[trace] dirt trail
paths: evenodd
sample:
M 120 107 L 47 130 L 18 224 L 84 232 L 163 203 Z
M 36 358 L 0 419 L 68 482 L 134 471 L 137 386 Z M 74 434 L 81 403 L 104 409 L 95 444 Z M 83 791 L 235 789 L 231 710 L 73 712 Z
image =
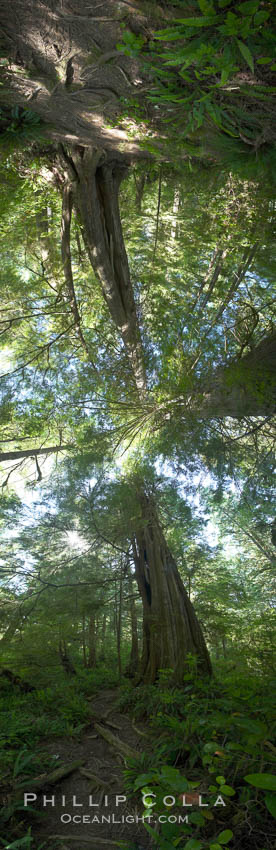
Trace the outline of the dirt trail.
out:
M 143 751 L 148 745 L 145 737 L 139 735 L 133 727 L 131 717 L 117 710 L 115 704 L 118 694 L 117 690 L 105 690 L 99 696 L 90 700 L 91 710 L 91 722 L 78 739 L 56 739 L 46 747 L 48 752 L 60 756 L 56 763 L 68 764 L 72 761 L 82 760 L 82 767 L 49 788 L 46 783 L 41 793 L 37 791 L 37 800 L 32 804 L 38 812 L 44 811 L 43 819 L 31 818 L 33 836 L 39 842 L 49 840 L 48 850 L 53 846 L 60 846 L 60 850 L 86 850 L 90 847 L 99 850 L 114 850 L 117 841 L 127 841 L 127 848 L 143 850 L 149 847 L 149 838 L 142 823 L 130 822 L 129 819 L 142 816 L 142 805 L 138 810 L 132 801 L 126 802 L 116 799 L 125 796 L 124 789 L 123 772 L 125 768 L 124 758 L 94 729 L 98 724 L 125 744 L 139 752 Z M 96 787 L 92 778 L 81 772 L 85 771 L 98 777 L 103 785 Z M 43 809 L 43 793 L 49 801 L 53 798 Z M 55 841 L 56 836 L 60 841 L 60 845 Z
M 9 64 L 0 100 L 7 105 L 17 105 L 35 111 L 47 124 L 51 138 L 100 148 L 112 152 L 112 156 L 122 160 L 150 156 L 133 140 L 121 122 L 122 105 L 120 99 L 137 92 L 141 84 L 138 61 L 116 51 L 116 44 L 122 39 L 121 25 L 131 20 L 141 20 L 142 28 L 145 15 L 139 13 L 140 0 L 112 0 L 90 0 L 89 4 L 84 0 L 15 0 L 11 3 L 0 0 L 0 43 Z

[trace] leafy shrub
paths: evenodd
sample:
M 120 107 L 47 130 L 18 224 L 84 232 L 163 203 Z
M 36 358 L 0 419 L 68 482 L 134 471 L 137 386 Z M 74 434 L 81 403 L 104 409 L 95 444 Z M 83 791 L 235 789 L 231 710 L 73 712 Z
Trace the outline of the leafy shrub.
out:
M 183 688 L 169 688 L 160 683 L 158 687 L 124 688 L 121 701 L 137 717 L 147 717 L 152 731 L 151 750 L 154 742 L 154 763 L 149 752 L 142 754 L 139 762 L 129 761 L 124 777 L 128 794 L 155 794 L 154 815 L 167 812 L 162 803 L 164 792 L 175 796 L 176 804 L 169 812 L 177 816 L 180 806 L 179 793 L 187 791 L 191 795 L 192 808 L 184 809 L 185 814 L 189 814 L 189 824 L 163 822 L 157 833 L 149 821 L 145 826 L 156 845 L 164 850 L 178 846 L 191 850 L 205 849 L 218 850 L 232 840 L 233 832 L 237 831 L 242 843 L 248 833 L 248 821 L 253 833 L 260 831 L 260 841 L 267 834 L 266 850 L 273 847 L 271 816 L 275 818 L 275 780 L 272 776 L 276 761 L 275 732 L 275 687 L 272 681 L 263 682 L 261 677 L 234 671 L 229 674 L 210 682 L 203 679 L 192 680 L 189 671 Z M 217 809 L 212 807 L 218 794 L 223 797 L 227 807 L 219 809 L 220 815 L 218 826 L 216 818 Z M 210 808 L 198 808 L 198 796 L 206 793 Z M 224 811 L 227 822 L 233 829 L 222 829 Z M 260 788 L 260 794 L 256 802 L 255 789 Z
M 19 148 L 24 148 L 32 141 L 39 139 L 43 137 L 43 125 L 39 115 L 31 110 L 17 106 L 11 108 L 7 107 L 0 108 L 0 148 L 4 154 L 10 154 Z
M 189 5 L 188 14 L 186 3 L 180 3 L 185 17 L 174 17 L 169 26 L 154 32 L 151 41 L 124 30 L 122 34 L 122 43 L 117 45 L 118 50 L 128 55 L 141 56 L 150 82 L 147 98 L 165 124 L 170 126 L 170 138 L 180 143 L 196 134 L 195 139 L 205 138 L 206 127 L 213 127 L 219 136 L 225 134 L 231 139 L 245 142 L 244 153 L 252 145 L 254 150 L 261 145 L 276 139 L 273 126 L 276 60 L 276 38 L 273 28 L 275 12 L 272 2 L 257 0 L 232 4 L 231 0 L 199 0 Z M 204 126 L 204 133 L 199 132 Z

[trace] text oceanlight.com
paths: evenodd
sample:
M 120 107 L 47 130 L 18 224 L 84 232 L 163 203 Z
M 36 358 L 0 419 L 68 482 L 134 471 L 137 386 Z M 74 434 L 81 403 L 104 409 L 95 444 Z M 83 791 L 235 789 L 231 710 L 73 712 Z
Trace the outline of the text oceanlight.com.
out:
M 140 816 L 136 815 L 123 815 L 119 817 L 115 814 L 101 815 L 102 816 L 88 814 L 82 815 L 72 815 L 69 813 L 65 813 L 60 816 L 60 821 L 64 824 L 72 823 L 77 824 L 124 824 L 144 822 L 154 825 L 158 823 L 173 823 L 186 824 L 190 821 L 188 815 L 166 815 L 154 816 L 149 814 Z

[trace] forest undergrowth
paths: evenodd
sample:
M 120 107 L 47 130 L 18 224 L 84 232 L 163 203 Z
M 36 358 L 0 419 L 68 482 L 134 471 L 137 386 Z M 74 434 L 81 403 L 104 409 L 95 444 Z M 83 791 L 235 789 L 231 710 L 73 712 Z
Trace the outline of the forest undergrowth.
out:
M 114 689 L 114 710 L 131 718 L 133 723 L 139 725 L 143 748 L 135 758 L 126 758 L 124 766 L 124 793 L 144 814 L 145 844 L 110 841 L 128 850 L 151 846 L 166 850 L 178 847 L 188 850 L 214 850 L 251 847 L 257 850 L 273 850 L 275 836 L 276 792 L 275 689 L 270 677 L 240 670 L 228 663 L 229 673 L 218 663 L 212 681 L 196 677 L 192 660 L 181 688 L 170 685 L 170 671 L 161 671 L 159 684 L 135 687 L 126 679 L 119 683 L 117 674 L 102 666 L 92 672 L 82 671 L 67 681 L 61 676 L 57 684 L 24 694 L 8 682 L 1 688 L 1 787 L 3 803 L 1 811 L 1 841 L 6 850 L 49 848 L 48 842 L 37 843 L 37 826 L 33 836 L 33 818 L 39 820 L 39 812 L 23 805 L 23 791 L 42 775 L 47 790 L 47 780 L 54 768 L 64 766 L 49 750 L 49 741 L 62 740 L 68 744 L 68 763 L 73 742 L 75 755 L 91 719 L 90 698 L 110 687 Z M 51 850 L 65 849 L 67 838 L 50 844 Z M 179 816 L 188 815 L 188 823 L 179 824 Z M 74 788 L 78 788 L 77 774 Z

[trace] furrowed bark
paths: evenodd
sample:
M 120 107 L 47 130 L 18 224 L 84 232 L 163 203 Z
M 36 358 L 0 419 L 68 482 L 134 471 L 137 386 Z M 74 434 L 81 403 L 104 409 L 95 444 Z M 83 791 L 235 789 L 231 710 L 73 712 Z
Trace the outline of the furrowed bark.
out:
M 187 663 L 187 653 L 197 658 L 198 669 L 203 673 L 211 674 L 211 664 L 202 631 L 177 569 L 176 564 L 166 542 L 157 514 L 153 498 L 141 492 L 139 496 L 141 508 L 141 530 L 136 533 L 133 545 L 133 552 L 136 570 L 136 576 L 143 603 L 143 646 L 141 663 L 137 680 L 152 683 L 157 679 L 159 670 L 171 670 L 172 677 L 177 683 L 181 683 Z
M 91 356 L 82 331 L 81 322 L 75 291 L 72 270 L 71 253 L 70 238 L 73 197 L 70 185 L 66 179 L 63 187 L 62 204 L 61 239 L 61 253 L 65 280 L 68 291 L 68 297 L 71 311 L 74 318 L 77 333 L 83 348 L 88 356 L 89 360 L 91 360 Z M 91 361 L 93 365 L 95 369 L 93 361 Z
M 122 230 L 119 207 L 119 188 L 127 169 L 114 162 L 104 163 L 101 151 L 86 150 L 81 153 L 74 152 L 72 159 L 76 177 L 73 185 L 74 201 L 81 220 L 85 235 L 86 245 L 92 267 L 101 284 L 102 292 L 111 316 L 122 339 L 129 358 L 138 392 L 142 398 L 146 394 L 146 379 L 141 341 L 132 286 Z

